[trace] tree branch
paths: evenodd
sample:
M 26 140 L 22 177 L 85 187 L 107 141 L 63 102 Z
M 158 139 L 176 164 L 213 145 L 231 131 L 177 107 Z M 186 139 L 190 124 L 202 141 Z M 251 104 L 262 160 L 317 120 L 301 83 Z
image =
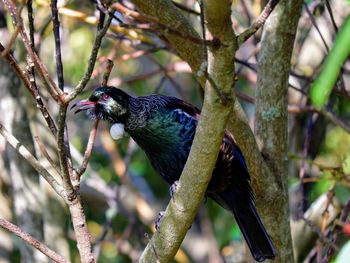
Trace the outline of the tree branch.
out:
M 94 143 L 96 136 L 99 120 L 95 121 L 93 128 L 90 132 L 90 134 L 86 149 L 84 155 L 83 161 L 81 166 L 77 169 L 78 180 L 79 180 L 81 176 L 85 171 L 87 167 L 92 151 Z
M 8 9 L 10 13 L 14 26 L 19 28 L 19 31 L 23 41 L 25 47 L 29 55 L 34 62 L 36 68 L 38 73 L 42 79 L 50 94 L 56 101 L 60 101 L 63 93 L 56 85 L 51 78 L 49 74 L 44 65 L 33 49 L 32 50 L 31 42 L 28 38 L 28 36 L 24 27 L 21 19 L 17 11 L 15 4 L 10 0 L 2 0 Z
M 56 69 L 58 81 L 58 86 L 63 92 L 64 88 L 64 84 L 63 67 L 61 55 L 60 33 L 60 26 L 58 14 L 57 4 L 57 0 L 51 0 L 51 11 L 52 15 L 53 29 L 55 41 L 55 47 L 56 55 L 55 53 L 56 61 Z
M 32 82 L 31 74 L 27 77 L 14 58 L 10 53 L 5 53 L 4 55 L 4 59 L 8 62 L 17 74 L 17 75 L 22 81 L 24 85 L 32 96 L 36 100 L 37 104 L 37 105 L 53 135 L 56 135 L 57 131 L 56 125 L 42 100 L 34 81 L 34 78 Z M 6 50 L 5 49 L 0 42 L 0 52 L 4 52 Z M 28 66 L 31 67 L 31 65 Z
M 241 45 L 248 39 L 258 31 L 265 23 L 265 22 L 274 9 L 277 4 L 278 4 L 280 0 L 269 0 L 262 12 L 253 24 L 247 29 L 238 36 L 238 43 L 239 47 Z
M 293 239 L 293 246 L 296 262 L 303 262 L 307 254 L 315 243 L 315 241 L 319 235 L 310 226 L 307 221 L 312 223 L 316 227 L 320 229 L 323 223 L 322 220 L 322 215 L 328 203 L 327 194 L 323 194 L 316 200 L 313 203 L 310 207 L 305 213 L 304 218 L 297 221 L 292 221 L 291 224 Z M 329 208 L 329 217 L 326 223 L 327 225 L 331 224 L 340 212 L 340 206 L 339 201 L 334 197 Z
M 24 231 L 19 227 L 11 223 L 4 219 L 0 219 L 0 226 L 5 229 L 11 232 L 22 239 L 23 240 L 40 251 L 55 262 L 62 263 L 67 263 L 71 262 L 69 261 L 62 256 L 58 254 L 54 251 L 49 248 L 43 243 L 33 237 Z
M 265 24 L 261 42 L 261 48 L 259 60 L 256 101 L 255 124 L 256 137 L 259 141 L 261 150 L 268 168 L 267 170 L 257 170 L 253 177 L 253 184 L 261 186 L 260 192 L 256 192 L 259 197 L 257 200 L 257 206 L 264 219 L 265 224 L 274 242 L 277 251 L 275 260 L 279 262 L 293 262 L 293 255 L 289 216 L 288 195 L 287 145 L 288 143 L 288 102 L 287 97 L 290 63 L 296 32 L 298 22 L 301 12 L 303 1 L 286 0 L 281 2 L 269 17 Z
M 66 199 L 65 191 L 64 190 L 59 182 L 44 168 L 41 164 L 28 150 L 25 146 L 24 146 L 12 135 L 0 124 L 0 133 L 4 138 L 21 156 L 27 160 L 36 171 L 43 176 L 45 180 L 49 183 L 56 193 L 64 199 Z
M 196 130 L 196 134 L 185 166 L 180 178 L 177 190 L 172 200 L 168 205 L 158 231 L 153 236 L 149 242 L 140 259 L 140 262 L 168 262 L 172 260 L 176 253 L 191 224 L 204 196 L 214 168 L 229 114 L 232 107 L 228 104 L 222 104 L 219 99 L 217 92 L 209 80 L 205 86 L 205 97 L 200 119 Z M 208 72 L 219 89 L 219 91 L 231 98 L 233 96 L 232 91 L 232 75 L 234 71 L 234 53 L 237 46 L 230 21 L 230 8 L 229 1 L 218 2 L 213 0 L 209 0 L 204 2 L 209 31 L 218 38 L 220 42 L 224 44 L 217 48 L 211 47 L 209 53 L 209 59 Z M 220 27 L 224 29 L 219 34 L 217 30 Z M 207 146 L 203 150 L 203 145 Z
M 102 42 L 102 40 L 106 33 L 110 25 L 113 18 L 113 16 L 109 15 L 104 25 L 98 32 L 96 36 L 92 51 L 89 60 L 88 67 L 82 79 L 79 83 L 70 94 L 66 96 L 65 101 L 65 103 L 68 103 L 74 99 L 85 87 L 90 79 L 92 73 L 94 68 L 98 52 Z

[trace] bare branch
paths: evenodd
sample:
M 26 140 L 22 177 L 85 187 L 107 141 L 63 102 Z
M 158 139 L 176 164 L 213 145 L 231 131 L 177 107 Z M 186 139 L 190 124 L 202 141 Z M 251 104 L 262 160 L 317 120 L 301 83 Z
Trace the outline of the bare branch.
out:
M 31 44 L 32 49 L 35 51 L 35 43 L 34 34 L 35 30 L 34 25 L 33 11 L 32 4 L 32 0 L 28 0 L 27 3 L 28 16 L 29 26 L 29 37 Z
M 20 16 L 18 14 L 17 9 L 14 3 L 10 0 L 3 0 L 4 3 L 9 11 L 12 18 L 12 21 L 15 27 L 18 27 L 20 31 L 19 31 L 23 41 L 25 47 L 29 55 L 32 59 L 34 61 L 35 65 L 37 71 L 51 95 L 56 101 L 61 101 L 62 92 L 56 85 L 51 78 L 47 70 L 42 62 L 35 52 L 32 48 L 31 42 L 28 38 L 26 31 L 22 23 Z
M 253 24 L 247 29 L 238 36 L 238 44 L 239 46 L 244 43 L 244 42 L 258 31 L 265 23 L 265 22 L 280 0 L 269 0 L 269 1 L 264 8 L 262 12 Z
M 350 211 L 350 199 L 349 197 L 346 203 L 341 212 L 340 221 L 341 223 L 345 223 L 349 215 Z M 341 229 L 339 226 L 335 228 L 334 229 L 331 234 L 332 243 L 334 244 L 337 242 L 338 238 L 338 233 L 339 233 Z M 326 258 L 324 262 L 330 262 L 335 252 L 335 250 L 334 246 L 330 246 L 327 252 Z
M 27 148 L 20 143 L 16 138 L 5 129 L 1 123 L 0 125 L 0 133 L 5 139 L 21 156 L 27 160 L 36 171 L 43 176 L 46 181 L 50 184 L 57 194 L 63 198 L 64 199 L 66 199 L 65 191 L 64 190 L 59 182 L 49 173 L 33 155 L 29 152 Z
M 52 159 L 46 149 L 46 148 L 43 143 L 38 136 L 34 136 L 34 138 L 39 147 L 40 151 L 42 154 L 47 160 L 50 164 L 56 171 L 58 174 L 60 173 L 58 169 L 57 165 Z
M 54 251 L 49 248 L 43 243 L 33 237 L 26 232 L 22 230 L 22 229 L 6 220 L 7 219 L 1 219 L 0 217 L 0 226 L 5 229 L 11 232 L 22 239 L 23 240 L 40 251 L 55 262 L 60 263 L 67 263 L 71 262 L 69 261 L 62 256 L 58 254 Z
M 19 33 L 20 30 L 17 26 L 11 36 L 10 40 L 9 40 L 7 45 L 5 49 L 3 49 L 1 53 L 1 57 L 6 57 L 8 55 L 12 48 Z
M 252 171 L 252 177 L 253 187 L 259 186 L 259 191 L 255 192 L 258 197 L 256 202 L 258 210 L 263 218 L 267 230 L 274 242 L 277 251 L 275 260 L 278 262 L 288 262 L 293 261 L 292 241 L 290 233 L 290 228 L 288 198 L 288 184 L 287 179 L 288 171 L 287 167 L 288 131 L 288 113 L 287 109 L 288 103 L 287 97 L 288 85 L 288 80 L 290 69 L 290 62 L 299 18 L 301 13 L 303 0 L 287 0 L 280 3 L 269 17 L 265 23 L 260 52 L 256 95 L 255 121 L 254 125 L 256 133 L 256 138 L 259 138 L 260 147 L 264 157 L 264 162 L 268 169 L 261 169 Z M 242 150 L 246 157 L 250 160 L 249 153 Z M 282 230 L 285 235 L 280 235 Z M 280 223 L 275 224 L 276 220 Z
M 57 134 L 58 157 L 60 166 L 61 175 L 63 179 L 63 184 L 64 188 L 66 191 L 68 200 L 73 201 L 76 197 L 76 193 L 74 190 L 71 179 L 71 175 L 69 171 L 67 153 L 65 143 L 64 135 L 65 133 L 66 121 L 67 105 L 61 105 L 59 111 L 58 129 Z
M 91 75 L 93 71 L 98 52 L 102 42 L 102 40 L 106 33 L 108 29 L 113 18 L 113 16 L 109 15 L 102 29 L 98 30 L 91 54 L 90 58 L 89 59 L 88 67 L 82 79 L 79 83 L 69 95 L 67 95 L 65 99 L 65 103 L 68 103 L 74 99 L 85 87 L 90 79 Z
M 303 218 L 296 221 L 292 219 L 291 224 L 293 239 L 293 249 L 295 254 L 296 262 L 302 262 L 305 256 L 308 252 L 310 248 L 315 244 L 315 240 L 317 237 L 321 238 L 324 242 L 329 243 L 329 241 L 326 237 L 320 230 L 323 224 L 322 219 L 322 215 L 326 208 L 329 210 L 329 216 L 327 220 L 326 225 L 330 225 L 338 215 L 339 213 L 340 204 L 337 198 L 333 198 L 331 203 L 329 203 L 327 194 L 322 194 L 318 199 L 314 201 L 308 210 L 303 214 Z
M 329 47 L 325 39 L 322 34 L 320 29 L 310 9 L 309 8 L 307 3 L 304 3 L 304 6 L 305 10 L 309 17 L 311 22 L 315 28 L 318 33 L 327 52 L 328 54 L 329 52 Z
M 81 176 L 85 171 L 87 167 L 92 151 L 94 143 L 96 136 L 99 120 L 95 121 L 93 128 L 90 133 L 89 139 L 87 145 L 84 155 L 83 162 L 81 166 L 77 169 L 78 181 L 80 181 L 80 178 Z
M 48 127 L 53 135 L 56 136 L 57 132 L 57 128 L 55 123 L 51 116 L 50 115 L 42 99 L 37 86 L 36 83 L 34 73 L 34 67 L 32 61 L 30 57 L 28 57 L 28 76 L 30 84 L 29 90 L 30 89 L 31 90 L 33 94 L 32 95 L 36 101 L 37 107 L 41 112 L 48 126 Z
M 341 127 L 342 128 L 347 132 L 350 133 L 350 127 L 346 122 L 339 118 L 336 114 L 329 110 L 322 108 L 323 109 L 318 109 L 312 106 L 304 106 L 292 105 L 288 105 L 288 112 L 291 113 L 295 113 L 312 112 L 316 112 L 323 115 L 330 121 L 336 125 Z
M 332 112 L 326 109 L 320 109 L 321 113 L 328 119 L 330 120 L 337 125 L 338 125 L 342 128 L 349 133 L 350 133 L 350 127 L 346 122 L 342 120 Z
M 107 85 L 110 74 L 112 69 L 114 65 L 112 60 L 108 59 L 107 61 L 107 65 L 105 73 L 103 77 L 102 86 L 103 86 Z
M 64 84 L 63 67 L 61 55 L 60 33 L 60 25 L 58 16 L 57 1 L 58 0 L 52 0 L 51 3 L 51 11 L 52 15 L 53 29 L 55 41 L 55 46 L 56 56 L 55 54 L 56 60 L 56 68 L 59 88 L 63 91 L 64 89 Z
M 37 106 L 41 112 L 51 131 L 53 135 L 56 135 L 57 131 L 57 129 L 54 121 L 51 116 L 42 100 L 42 99 L 38 91 L 34 78 L 32 74 L 33 71 L 29 69 L 28 72 L 29 77 L 27 77 L 14 58 L 10 53 L 6 52 L 5 53 L 5 48 L 0 44 L 0 53 L 1 51 L 3 55 L 4 53 L 4 58 L 11 66 L 17 74 L 18 77 L 22 80 L 24 85 L 32 96 L 34 97 L 37 102 Z M 29 62 L 27 66 L 32 67 L 32 63 Z

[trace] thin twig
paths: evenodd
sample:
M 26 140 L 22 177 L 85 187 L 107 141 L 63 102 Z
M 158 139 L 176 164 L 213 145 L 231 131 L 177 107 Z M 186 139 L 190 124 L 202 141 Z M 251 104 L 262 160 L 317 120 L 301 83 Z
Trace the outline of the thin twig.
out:
M 60 33 L 60 24 L 58 14 L 57 4 L 57 0 L 52 0 L 51 3 L 51 9 L 53 26 L 53 30 L 55 41 L 55 49 L 56 55 L 55 53 L 56 63 L 56 69 L 58 81 L 58 86 L 60 90 L 64 91 L 64 84 L 63 67 L 61 54 Z
M 17 74 L 18 77 L 22 80 L 24 85 L 33 97 L 34 98 L 35 98 L 37 102 L 37 106 L 41 112 L 50 129 L 52 133 L 56 136 L 57 130 L 55 123 L 52 118 L 43 102 L 36 86 L 33 85 L 34 83 L 30 73 L 31 71 L 28 70 L 28 77 L 27 77 L 14 58 L 10 53 L 6 53 L 4 58 L 10 65 Z M 4 51 L 6 49 L 0 44 L 0 51 Z M 30 67 L 32 63 L 28 63 Z
M 5 129 L 1 123 L 0 125 L 0 133 L 4 138 L 22 157 L 27 160 L 36 171 L 43 176 L 45 180 L 49 183 L 56 193 L 64 199 L 66 199 L 66 197 L 64 189 L 63 189 L 61 184 L 50 174 L 34 156 L 29 152 L 27 148 L 23 145 L 11 134 Z
M 81 176 L 85 171 L 87 167 L 92 151 L 94 143 L 96 137 L 99 120 L 96 120 L 92 129 L 90 132 L 90 134 L 86 149 L 84 155 L 83 161 L 81 166 L 77 169 L 78 181 L 80 181 L 80 178 Z
M 31 85 L 29 79 L 26 77 L 24 72 L 20 67 L 13 56 L 9 53 L 7 52 L 3 52 L 7 49 L 0 43 L 0 52 L 4 53 L 4 55 L 3 57 L 9 64 L 17 74 L 18 76 L 23 82 L 25 86 L 31 94 L 33 97 L 34 95 L 34 94 L 31 88 Z
M 321 242 L 322 242 L 337 250 L 339 249 L 332 240 L 331 240 L 324 235 L 323 234 L 321 230 L 318 226 L 316 226 L 314 222 L 305 217 L 302 218 L 302 219 L 305 223 L 308 227 L 309 226 L 312 231 L 317 234 Z
M 51 78 L 47 70 L 42 62 L 33 49 L 32 50 L 31 42 L 29 39 L 20 17 L 18 14 L 17 9 L 15 5 L 12 0 L 3 0 L 3 1 L 7 8 L 10 13 L 14 26 L 19 28 L 21 37 L 25 47 L 30 57 L 31 57 L 35 64 L 36 69 L 43 81 L 43 82 L 53 98 L 57 101 L 61 101 L 62 92 L 56 85 Z
M 350 211 L 350 199 L 349 197 L 341 213 L 340 220 L 340 222 L 345 223 L 349 215 Z M 334 244 L 337 242 L 338 238 L 338 233 L 340 232 L 341 228 L 340 226 L 336 226 L 333 230 L 331 234 L 332 244 Z M 325 258 L 324 262 L 327 263 L 331 260 L 336 250 L 337 249 L 333 246 L 330 246 L 327 252 L 326 258 Z
M 63 186 L 66 191 L 68 200 L 71 201 L 75 199 L 76 197 L 76 192 L 73 187 L 70 174 L 71 175 L 68 164 L 68 160 L 66 151 L 67 149 L 65 145 L 65 132 L 66 122 L 67 104 L 65 104 L 60 106 L 59 113 L 58 127 L 57 136 L 57 144 L 58 156 L 60 167 L 60 173 L 63 179 Z
M 306 186 L 304 182 L 305 176 L 305 171 L 306 161 L 309 150 L 311 136 L 313 128 L 313 120 L 314 113 L 312 112 L 309 118 L 309 120 L 306 135 L 304 140 L 303 149 L 303 156 L 300 167 L 299 174 L 300 183 L 301 201 L 301 209 L 300 213 L 303 215 L 307 208 L 308 201 L 306 193 Z
M 31 90 L 33 94 L 32 95 L 36 101 L 37 107 L 41 112 L 51 132 L 55 137 L 57 133 L 57 128 L 55 123 L 51 116 L 50 115 L 42 99 L 37 86 L 36 83 L 34 73 L 34 66 L 32 61 L 30 57 L 28 55 L 28 68 L 27 72 L 30 85 L 29 89 Z
M 32 58 L 33 57 L 27 56 L 27 71 L 28 77 L 30 84 L 30 88 L 32 92 L 32 94 L 35 100 L 36 100 L 37 106 L 40 110 L 48 126 L 54 136 L 56 136 L 57 130 L 56 126 L 53 120 L 47 110 L 43 102 L 37 86 L 36 81 L 34 69 L 35 64 Z M 31 0 L 27 2 L 29 29 L 30 43 L 32 50 L 36 51 L 35 50 L 34 33 L 35 32 L 33 15 L 32 2 Z
M 32 4 L 32 0 L 28 0 L 27 3 L 28 16 L 29 26 L 29 37 L 31 44 L 32 49 L 35 51 L 35 42 L 34 35 L 35 29 L 34 24 L 33 11 Z
M 230 102 L 230 97 L 222 92 L 219 88 L 215 82 L 211 77 L 207 71 L 206 72 L 205 70 L 204 75 L 209 82 L 212 87 L 216 92 L 220 100 L 220 102 L 224 105 L 225 105 Z
M 65 103 L 68 103 L 74 99 L 85 87 L 90 79 L 91 75 L 93 71 L 97 56 L 102 40 L 106 33 L 110 25 L 113 18 L 110 14 L 107 20 L 104 25 L 102 29 L 98 31 L 93 47 L 89 60 L 88 67 L 82 79 L 79 83 L 70 94 L 66 96 L 65 101 Z
M 329 110 L 325 109 L 318 109 L 312 106 L 304 106 L 292 105 L 288 105 L 288 112 L 291 113 L 296 113 L 311 112 L 315 112 L 319 113 L 323 115 L 330 121 L 339 126 L 349 133 L 350 133 L 350 126 Z
M 6 57 L 11 50 L 19 33 L 20 29 L 17 27 L 16 27 L 10 38 L 10 39 L 7 44 L 7 45 L 3 51 L 2 49 L 1 56 L 2 57 Z
M 180 85 L 169 75 L 168 71 L 168 67 L 164 66 L 160 63 L 155 58 L 151 56 L 147 56 L 147 58 L 151 60 L 153 63 L 157 64 L 157 65 L 161 71 L 163 71 L 165 76 L 170 82 L 181 97 L 183 98 L 185 97 Z
M 205 41 L 206 39 L 206 35 L 205 20 L 204 7 L 203 0 L 199 0 L 200 12 L 200 20 L 202 35 L 202 37 Z M 202 60 L 208 62 L 208 54 L 206 42 L 204 42 L 203 55 L 204 59 Z
M 89 162 L 97 132 L 99 121 L 100 120 L 96 120 L 92 129 L 90 132 L 90 134 L 86 149 L 84 155 L 83 161 L 81 166 L 77 169 L 78 182 L 80 182 L 80 178 L 81 176 L 85 171 Z M 103 77 L 102 86 L 106 86 L 108 82 L 109 77 L 114 64 L 112 60 L 108 59 L 107 61 L 107 65 L 105 73 Z
M 272 12 L 275 7 L 279 2 L 279 0 L 269 0 L 269 1 L 264 8 L 262 12 L 253 24 L 247 29 L 239 35 L 237 41 L 239 46 L 242 44 L 249 38 L 259 30 L 264 24 L 269 16 Z
M 332 24 L 334 28 L 336 33 L 338 32 L 338 27 L 335 21 L 333 13 L 330 5 L 329 0 L 326 0 L 325 2 L 327 10 L 328 10 L 332 23 Z
M 106 86 L 108 82 L 109 77 L 112 69 L 114 65 L 113 61 L 109 59 L 107 61 L 107 65 L 106 70 L 103 77 L 102 86 Z
M 58 166 L 57 165 L 50 156 L 48 152 L 47 151 L 45 146 L 41 140 L 38 136 L 34 136 L 34 138 L 38 146 L 40 151 L 42 154 L 47 160 L 50 164 L 56 171 L 59 174 Z
M 324 38 L 316 22 L 314 17 L 309 8 L 308 4 L 304 2 L 304 4 L 305 10 L 309 17 L 311 22 L 315 28 L 322 41 L 322 42 L 325 47 L 327 51 L 328 54 L 329 52 L 329 47 Z
M 27 243 L 35 248 L 51 259 L 55 262 L 62 263 L 68 263 L 71 261 L 69 261 L 65 258 L 49 248 L 43 243 L 36 239 L 26 232 L 19 227 L 11 223 L 5 219 L 0 219 L 0 226 L 5 229 L 11 232 L 22 239 L 23 240 Z
M 146 50 L 137 50 L 134 52 L 128 54 L 124 54 L 117 58 L 118 59 L 125 61 L 131 59 L 135 59 L 148 54 L 157 52 L 158 51 L 163 49 L 156 47 L 151 48 Z
M 350 127 L 346 122 L 342 120 L 336 115 L 331 111 L 326 109 L 321 109 L 320 112 L 322 114 L 328 119 L 345 130 L 346 132 L 350 134 Z
M 255 103 L 255 99 L 249 95 L 245 93 L 240 91 L 237 89 L 235 89 L 235 93 L 237 97 L 246 102 L 253 104 Z

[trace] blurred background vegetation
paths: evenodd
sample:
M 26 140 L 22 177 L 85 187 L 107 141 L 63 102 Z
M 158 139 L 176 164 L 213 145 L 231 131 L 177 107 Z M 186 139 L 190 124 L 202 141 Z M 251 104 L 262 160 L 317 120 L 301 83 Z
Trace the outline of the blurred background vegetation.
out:
M 350 255 L 347 226 L 340 219 L 341 208 L 345 206 L 349 211 L 350 183 L 350 67 L 349 54 L 345 54 L 345 63 L 341 66 L 324 107 L 320 110 L 311 103 L 309 92 L 312 83 L 319 75 L 343 23 L 350 15 L 350 2 L 345 0 L 321 1 L 305 1 L 293 54 L 289 83 L 289 166 L 290 210 L 292 221 L 296 224 L 303 224 L 312 231 L 303 233 L 312 237 L 298 258 L 298 262 L 317 262 L 318 252 L 333 243 L 336 247 L 334 262 L 348 262 Z M 84 175 L 81 189 L 88 225 L 98 262 L 135 262 L 148 241 L 144 234 L 154 231 L 153 223 L 159 211 L 163 210 L 169 200 L 168 186 L 153 170 L 145 155 L 127 135 L 116 142 L 111 139 L 108 125 L 101 122 L 89 167 Z M 201 108 L 203 94 L 188 65 L 176 56 L 169 45 L 160 38 L 156 28 L 146 24 L 138 24 L 131 19 L 115 13 L 119 20 L 114 19 L 101 48 L 92 79 L 79 99 L 86 98 L 100 84 L 108 58 L 115 63 L 108 83 L 135 95 L 146 95 L 156 93 L 179 97 Z M 240 232 L 231 215 L 210 201 L 206 200 L 175 259 L 176 262 L 246 262 L 246 252 Z M 94 40 L 99 13 L 93 1 L 72 1 L 59 1 L 61 40 L 65 88 L 68 92 L 83 76 Z M 80 262 L 68 213 L 62 203 L 53 201 L 50 191 L 46 189 L 43 206 L 41 222 L 46 243 L 75 262 Z M 242 46 L 237 54 L 236 72 L 238 77 L 236 92 L 252 125 L 254 118 L 254 96 L 257 77 L 256 66 L 259 49 L 260 31 Z M 48 2 L 43 0 L 33 1 L 36 49 L 40 57 L 54 77 L 55 73 L 54 40 Z M 13 179 L 4 141 L 0 137 L 0 188 L 0 216 L 15 222 L 19 216 L 14 208 L 14 196 Z M 80 163 L 93 123 L 83 114 L 75 115 L 69 111 L 68 126 L 73 157 L 76 162 Z M 236 32 L 243 32 L 260 13 L 263 3 L 259 0 L 241 0 L 232 2 L 232 18 Z M 19 262 L 23 255 L 19 249 L 21 241 L 5 231 L 0 231 L 0 262 Z M 19 96 L 27 99 L 24 104 L 29 117 L 32 133 L 39 136 L 49 148 L 50 140 L 35 121 L 35 104 L 29 97 L 26 90 L 22 88 L 18 92 Z M 175 1 L 197 30 L 201 31 L 198 2 L 194 0 Z M 0 41 L 5 47 L 14 31 L 9 13 L 0 3 Z M 305 213 L 321 196 L 326 196 L 327 205 L 319 207 L 317 223 L 309 221 Z M 18 40 L 13 46 L 14 54 L 21 66 L 25 67 L 24 48 Z M 1 91 L 0 104 L 3 114 L 8 111 L 5 91 Z M 19 1 L 17 6 L 23 6 L 22 16 L 27 26 L 27 10 L 24 2 Z M 60 243 L 55 245 L 56 233 L 60 233 Z M 122 1 L 127 7 L 134 8 L 130 2 Z M 61 229 L 45 228 L 51 224 Z M 5 113 L 0 120 L 6 124 Z M 336 243 L 332 239 L 335 234 L 338 239 Z M 57 110 L 53 107 L 51 111 L 57 115 Z M 53 230 L 53 237 L 47 234 Z M 56 219 L 60 224 L 52 224 Z M 294 238 L 303 239 L 303 235 Z

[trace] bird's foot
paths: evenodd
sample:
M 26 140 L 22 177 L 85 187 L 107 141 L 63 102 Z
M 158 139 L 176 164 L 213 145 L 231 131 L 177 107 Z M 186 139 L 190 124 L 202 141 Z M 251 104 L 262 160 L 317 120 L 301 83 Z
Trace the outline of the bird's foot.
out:
M 164 216 L 165 212 L 166 211 L 160 211 L 158 214 L 158 215 L 155 221 L 155 227 L 156 231 L 160 232 L 159 231 L 160 227 L 160 224 Z
M 176 181 L 170 186 L 169 190 L 170 196 L 173 201 L 175 201 L 175 200 L 174 196 L 176 191 L 177 191 L 177 187 L 178 187 L 179 182 L 178 180 Z

